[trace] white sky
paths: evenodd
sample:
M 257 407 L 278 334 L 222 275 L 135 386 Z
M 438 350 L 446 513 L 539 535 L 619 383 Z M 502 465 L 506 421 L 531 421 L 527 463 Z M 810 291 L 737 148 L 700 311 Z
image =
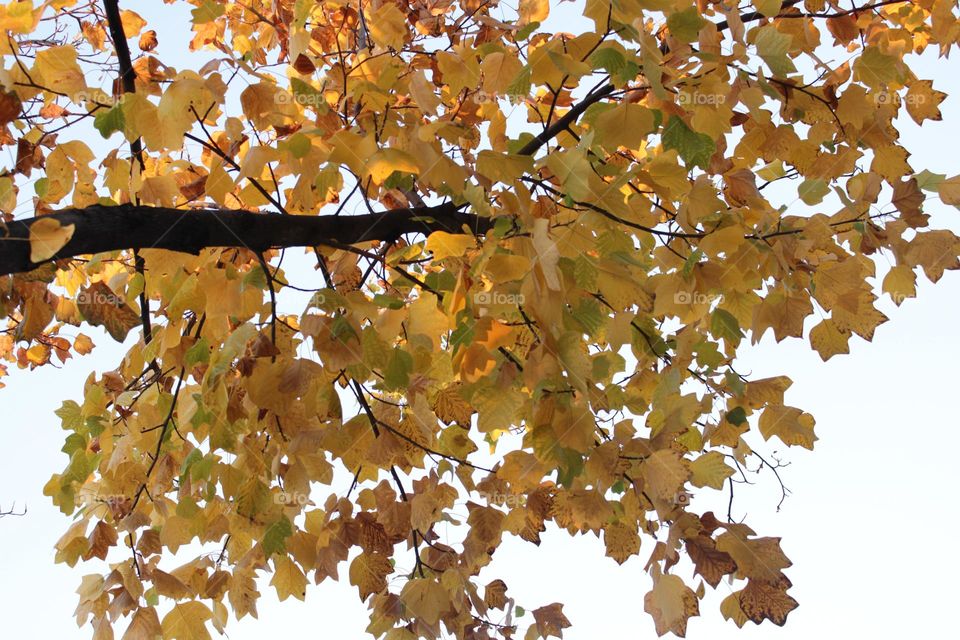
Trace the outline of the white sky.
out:
M 791 613 L 785 628 L 749 625 L 742 631 L 721 618 L 718 602 L 731 590 L 723 584 L 701 602 L 701 617 L 690 620 L 688 638 L 800 638 L 821 637 L 932 638 L 955 637 L 953 605 L 960 560 L 953 550 L 959 528 L 956 464 L 957 386 L 953 362 L 960 360 L 956 321 L 960 318 L 960 275 L 949 271 L 935 287 L 919 277 L 919 298 L 896 308 L 885 299 L 881 308 L 892 320 L 878 328 L 873 344 L 851 338 L 851 354 L 823 363 L 805 341 L 793 340 L 777 345 L 769 337 L 754 348 L 743 348 L 737 369 L 753 379 L 785 373 L 795 380 L 786 401 L 815 414 L 819 439 L 813 454 L 801 450 L 779 451 L 792 464 L 781 472 L 792 493 L 778 514 L 779 488 L 768 472 L 760 475 L 756 486 L 738 485 L 734 512 L 762 535 L 783 536 L 783 548 L 795 565 L 787 571 L 801 608 Z M 65 464 L 59 420 L 53 413 L 63 399 L 78 398 L 88 373 L 113 368 L 123 352 L 104 335 L 86 330 L 99 346 L 92 356 L 71 360 L 60 371 L 49 367 L 29 373 L 12 370 L 0 395 L 5 417 L 0 428 L 6 451 L 0 470 L 0 508 L 28 505 L 26 517 L 0 519 L 0 628 L 6 638 L 89 637 L 89 629 L 78 630 L 71 616 L 81 575 L 100 569 L 94 565 L 71 568 L 53 564 L 53 545 L 70 523 L 42 494 L 43 484 Z M 516 538 L 507 539 L 484 574 L 504 578 L 518 603 L 531 608 L 559 600 L 573 625 L 564 638 L 654 638 L 653 623 L 643 611 L 643 598 L 651 583 L 643 568 L 654 542 L 645 537 L 640 555 L 619 566 L 604 555 L 602 543 L 592 536 L 573 538 L 550 527 L 538 549 Z M 291 634 L 321 638 L 362 638 L 368 612 L 346 580 L 347 563 L 341 565 L 342 582 L 309 587 L 306 604 L 291 599 L 279 604 L 271 587 L 261 584 L 260 620 L 231 621 L 227 633 L 236 640 Z M 952 175 L 960 171 L 955 147 L 960 139 L 960 105 L 952 96 L 941 107 L 945 121 L 917 127 L 909 119 L 900 125 L 914 167 Z M 171 8 L 134 6 L 146 17 L 165 16 L 168 21 L 150 24 L 159 32 L 161 59 L 182 61 L 187 28 L 169 20 Z M 960 65 L 926 56 L 915 69 L 920 78 L 938 78 L 938 88 L 954 95 L 960 87 Z M 934 225 L 960 231 L 960 212 L 928 199 Z M 716 513 L 725 515 L 726 493 L 717 494 Z

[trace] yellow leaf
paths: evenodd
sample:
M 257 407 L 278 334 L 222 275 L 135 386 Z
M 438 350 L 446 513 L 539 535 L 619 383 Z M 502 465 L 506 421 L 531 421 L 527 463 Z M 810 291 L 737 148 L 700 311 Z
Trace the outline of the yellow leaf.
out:
M 31 250 L 30 257 L 31 262 L 38 263 L 50 259 L 66 245 L 73 236 L 75 229 L 75 225 L 71 224 L 63 226 L 57 219 L 49 217 L 41 217 L 30 226 L 29 237 Z
M 639 552 L 641 542 L 636 525 L 631 526 L 623 522 L 615 522 L 607 525 L 604 529 L 604 541 L 606 548 L 606 556 L 615 560 L 618 564 L 622 564 L 630 557 Z
M 680 637 L 684 637 L 688 619 L 699 614 L 699 607 L 696 595 L 679 577 L 672 575 L 663 575 L 656 579 L 653 589 L 644 597 L 644 610 L 653 617 L 658 635 L 663 635 L 668 632 L 672 632 Z
M 531 173 L 533 169 L 533 158 L 529 156 L 524 156 L 509 154 L 503 154 L 488 150 L 484 150 L 478 154 L 476 166 L 479 173 L 495 182 L 501 182 L 508 185 L 525 174 Z
M 128 39 L 137 36 L 147 23 L 140 15 L 133 11 L 129 10 L 123 10 L 121 13 L 121 20 L 124 34 Z
M 916 274 L 912 268 L 906 265 L 898 265 L 891 268 L 884 278 L 882 285 L 882 289 L 885 293 L 889 294 L 894 303 L 898 306 L 907 298 L 914 298 L 916 295 Z
M 95 345 L 89 337 L 81 333 L 75 338 L 73 347 L 76 352 L 82 355 L 85 355 L 91 352 Z
M 367 22 L 374 44 L 386 46 L 395 49 L 401 49 L 408 34 L 408 30 L 405 13 L 401 12 L 394 3 L 384 3 L 368 18 Z
M 440 614 L 449 607 L 449 598 L 444 588 L 434 580 L 429 578 L 411 579 L 405 584 L 400 595 L 404 604 L 413 615 L 429 625 L 436 625 L 440 618 Z
M 22 0 L 8 3 L 4 6 L 0 5 L 0 29 L 12 31 L 16 33 L 23 34 L 31 32 L 37 25 L 43 12 L 43 7 L 34 10 L 33 3 L 29 0 Z
M 909 89 L 904 99 L 909 116 L 920 126 L 926 120 L 940 121 L 942 117 L 939 108 L 940 103 L 948 96 L 944 93 L 933 89 L 931 80 L 915 80 L 909 84 Z
M 530 259 L 526 256 L 507 254 L 494 254 L 490 258 L 485 266 L 484 271 L 490 278 L 493 282 L 502 283 L 523 279 L 529 272 L 532 267 Z
M 161 625 L 164 640 L 210 640 L 210 635 L 204 623 L 212 617 L 208 608 L 200 602 L 191 601 L 184 603 L 176 603 L 168 614 L 164 617 Z
M 121 640 L 154 640 L 163 633 L 162 628 L 156 610 L 152 607 L 138 608 L 124 634 Z
M 815 422 L 813 416 L 797 408 L 780 405 L 767 406 L 759 420 L 759 429 L 764 438 L 768 440 L 775 435 L 788 446 L 798 445 L 812 450 L 817 437 L 814 433 Z
M 34 81 L 38 82 L 47 88 L 74 98 L 77 94 L 86 91 L 85 75 L 77 63 L 76 51 L 73 46 L 65 45 L 41 49 L 36 57 L 35 71 L 39 73 L 40 78 L 34 77 Z
M 849 330 L 840 330 L 833 320 L 828 318 L 824 320 L 812 329 L 809 337 L 811 345 L 825 362 L 834 355 L 849 353 L 849 347 L 848 342 L 850 335 Z
M 279 555 L 274 558 L 275 569 L 273 578 L 270 584 L 276 588 L 279 600 L 284 601 L 290 596 L 302 601 L 305 599 L 307 580 L 300 568 L 286 555 Z
M 636 104 L 624 103 L 605 111 L 596 119 L 597 140 L 607 148 L 613 150 L 620 146 L 636 150 L 640 149 L 647 138 L 654 130 L 654 116 L 652 111 Z
M 535 22 L 543 22 L 549 15 L 550 9 L 549 0 L 520 0 L 519 5 L 519 13 L 520 19 L 518 25 L 526 25 Z
M 410 79 L 410 93 L 420 111 L 426 115 L 437 115 L 437 107 L 441 104 L 441 100 L 436 94 L 436 88 L 428 81 L 424 72 L 418 69 L 411 74 Z
M 683 487 L 690 474 L 687 463 L 676 450 L 656 450 L 647 458 L 642 466 L 641 471 L 646 487 L 646 491 L 652 498 L 675 503 L 682 493 Z
M 442 231 L 434 231 L 427 239 L 425 247 L 426 251 L 432 253 L 434 259 L 439 260 L 452 256 L 463 256 L 469 248 L 476 248 L 476 240 L 474 236 L 462 234 L 452 234 Z
M 734 592 L 725 597 L 721 603 L 720 608 L 721 613 L 726 620 L 732 620 L 740 629 L 749 619 L 741 609 L 739 597 L 739 592 Z
M 407 152 L 397 149 L 384 149 L 375 153 L 367 164 L 367 172 L 376 184 L 382 184 L 393 172 L 400 172 L 414 174 L 419 174 L 419 169 L 415 159 Z
M 493 52 L 484 57 L 480 67 L 483 74 L 483 89 L 489 96 L 494 98 L 504 94 L 505 90 L 509 87 L 520 72 L 523 66 L 514 54 L 501 52 Z
M 708 486 L 715 489 L 722 489 L 725 481 L 734 473 L 734 469 L 725 463 L 723 454 L 717 451 L 711 451 L 698 457 L 689 464 L 691 475 L 691 483 L 698 487 Z
M 938 187 L 938 193 L 943 203 L 955 206 L 960 205 L 960 174 L 942 181 Z
M 369 595 L 383 591 L 387 585 L 386 576 L 393 572 L 393 567 L 387 557 L 377 552 L 364 552 L 357 556 L 350 564 L 349 573 L 350 584 L 358 587 L 361 601 L 365 601 Z

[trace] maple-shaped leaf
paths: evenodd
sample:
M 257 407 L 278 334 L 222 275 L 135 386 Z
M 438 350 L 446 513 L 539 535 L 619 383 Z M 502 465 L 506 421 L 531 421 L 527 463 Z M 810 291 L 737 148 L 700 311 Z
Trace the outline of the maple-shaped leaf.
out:
M 200 602 L 191 601 L 183 603 L 176 603 L 163 619 L 161 624 L 164 640 L 210 640 L 211 637 L 206 627 L 206 621 L 211 618 L 211 613 L 207 606 Z
M 562 630 L 571 626 L 569 621 L 562 611 L 563 605 L 558 603 L 554 603 L 539 608 L 532 611 L 535 622 L 535 626 L 538 637 L 543 638 L 554 636 L 558 638 L 562 638 Z
M 817 437 L 814 433 L 815 419 L 809 414 L 804 412 L 798 408 L 780 405 L 771 405 L 766 408 L 760 416 L 759 429 L 764 438 L 768 440 L 775 435 L 785 444 L 791 446 L 798 445 L 812 450 Z
M 624 522 L 609 523 L 604 529 L 604 541 L 607 556 L 615 560 L 618 564 L 622 564 L 628 559 L 639 552 L 641 541 L 636 527 L 632 527 Z
M 773 584 L 760 580 L 750 580 L 745 588 L 739 592 L 739 604 L 744 615 L 753 622 L 759 624 L 767 619 L 779 626 L 783 626 L 789 613 L 800 605 L 779 585 Z
M 131 328 L 140 325 L 140 315 L 128 305 L 122 296 L 117 295 L 111 288 L 102 282 L 95 282 L 79 292 L 77 298 L 77 306 L 84 319 L 93 326 L 103 326 L 115 340 L 122 342 Z
M 393 567 L 388 558 L 378 552 L 364 553 L 359 554 L 351 563 L 349 570 L 349 579 L 351 584 L 357 587 L 362 601 L 366 600 L 369 595 L 379 593 L 385 589 L 387 584 L 386 576 L 394 571 Z
M 657 634 L 661 636 L 670 631 L 680 637 L 685 637 L 687 623 L 690 617 L 699 615 L 699 606 L 696 594 L 677 576 L 668 574 L 655 578 L 654 587 L 644 598 L 644 610 L 653 617 Z
M 281 602 L 291 596 L 300 600 L 305 600 L 307 579 L 298 566 L 286 556 L 282 555 L 274 559 L 275 567 L 274 576 L 270 584 L 276 588 L 278 597 Z
M 154 640 L 163 633 L 160 621 L 155 608 L 151 607 L 140 607 L 135 612 L 121 640 Z
M 718 585 L 723 576 L 731 574 L 737 569 L 736 564 L 728 553 L 718 550 L 714 541 L 709 536 L 699 535 L 686 540 L 686 549 L 695 566 L 697 573 L 709 584 L 714 588 Z
M 38 220 L 30 226 L 30 262 L 38 263 L 47 260 L 55 255 L 70 241 L 75 231 L 75 224 L 62 225 L 56 218 L 45 217 Z

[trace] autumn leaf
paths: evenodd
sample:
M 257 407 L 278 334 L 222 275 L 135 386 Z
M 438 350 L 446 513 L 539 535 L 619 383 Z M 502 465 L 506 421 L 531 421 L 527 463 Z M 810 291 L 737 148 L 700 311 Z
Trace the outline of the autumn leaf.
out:
M 645 595 L 644 602 L 644 610 L 653 617 L 656 627 L 657 634 L 661 636 L 671 631 L 679 637 L 685 637 L 687 622 L 690 617 L 699 615 L 699 607 L 696 595 L 679 577 L 672 575 L 663 575 L 656 579 L 652 590 Z
M 210 611 L 202 602 L 193 601 L 182 603 L 176 603 L 163 619 L 161 625 L 164 638 L 172 640 L 209 640 L 210 636 L 205 624 L 211 617 Z
M 369 595 L 381 592 L 386 588 L 386 576 L 393 572 L 393 567 L 386 557 L 378 553 L 361 554 L 351 562 L 349 573 L 350 583 L 358 588 L 361 600 L 365 601 Z
M 794 407 L 772 405 L 767 407 L 761 415 L 759 422 L 759 428 L 762 435 L 766 439 L 776 436 L 787 445 L 798 445 L 811 450 L 817 438 L 813 431 L 814 427 L 814 420 L 812 416 Z
M 49 259 L 56 255 L 71 239 L 75 231 L 75 224 L 61 225 L 59 221 L 53 218 L 40 218 L 30 228 L 30 262 L 38 263 Z
M 111 336 L 118 341 L 123 341 L 130 329 L 140 324 L 140 317 L 126 302 L 104 283 L 100 282 L 95 282 L 79 293 L 77 300 L 77 306 L 86 321 L 92 325 L 104 327 Z

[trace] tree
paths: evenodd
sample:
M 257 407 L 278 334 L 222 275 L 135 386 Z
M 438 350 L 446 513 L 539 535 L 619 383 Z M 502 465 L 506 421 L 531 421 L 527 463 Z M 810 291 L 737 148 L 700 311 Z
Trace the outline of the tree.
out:
M 4 61 L 0 144 L 16 149 L 16 162 L 0 176 L 2 357 L 27 370 L 93 351 L 93 340 L 72 327 L 96 326 L 131 348 L 120 364 L 88 378 L 81 402 L 65 401 L 59 410 L 69 462 L 44 491 L 73 521 L 57 545 L 58 562 L 97 561 L 98 573 L 83 578 L 77 617 L 105 639 L 117 619 L 127 638 L 203 638 L 255 610 L 261 573 L 283 598 L 304 598 L 307 583 L 345 575 L 371 609 L 370 635 L 389 638 L 512 638 L 530 594 L 510 594 L 500 578 L 481 584 L 478 576 L 505 538 L 537 544 L 547 525 L 603 537 L 608 556 L 620 563 L 648 546 L 653 587 L 643 601 L 659 632 L 683 635 L 706 585 L 737 581 L 720 612 L 735 623 L 783 623 L 795 607 L 778 538 L 761 536 L 731 515 L 692 510 L 689 491 L 733 491 L 734 474 L 750 461 L 780 475 L 761 449 L 764 440 L 813 449 L 814 418 L 785 400 L 790 378 L 750 379 L 736 371 L 736 351 L 744 340 L 805 338 L 824 360 L 846 352 L 852 335 L 868 340 L 886 317 L 875 308 L 877 264 L 890 265 L 879 287 L 898 304 L 914 294 L 918 269 L 932 282 L 959 265 L 960 241 L 950 230 L 930 228 L 925 199 L 960 205 L 960 179 L 918 169 L 899 140 L 897 117 L 937 121 L 944 94 L 909 68 L 910 55 L 935 46 L 946 57 L 960 34 L 953 1 L 885 1 L 847 8 L 825 0 L 757 0 L 745 9 L 733 3 L 592 0 L 576 6 L 580 34 L 551 33 L 548 0 L 520 0 L 518 10 L 492 2 L 191 0 L 191 24 L 150 23 L 115 1 L 48 0 L 0 5 Z M 532 603 L 524 638 L 558 637 L 569 624 L 559 604 Z M 190 52 L 162 52 L 163 30 L 192 29 Z M 282 312 L 283 300 L 310 295 L 303 313 Z M 28 194 L 33 180 L 32 217 L 13 216 Z M 458 539 L 440 539 L 438 523 L 454 524 Z M 295 265 L 302 246 L 317 269 Z M 694 577 L 676 570 L 682 558 L 692 563 Z

